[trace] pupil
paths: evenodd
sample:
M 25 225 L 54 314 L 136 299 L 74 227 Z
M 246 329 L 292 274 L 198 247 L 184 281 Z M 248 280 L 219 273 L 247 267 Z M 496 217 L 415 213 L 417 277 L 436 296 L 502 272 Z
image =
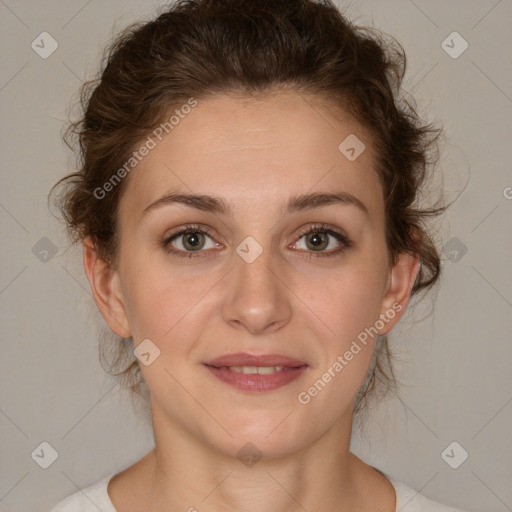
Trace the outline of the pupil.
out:
M 198 245 L 200 245 L 200 238 L 197 233 L 190 233 L 186 238 L 186 245 L 190 246 L 193 248 L 197 248 Z
M 320 235 L 317 233 L 313 233 L 315 234 L 312 234 L 310 239 L 312 247 L 318 247 L 325 243 L 325 237 L 324 235 Z

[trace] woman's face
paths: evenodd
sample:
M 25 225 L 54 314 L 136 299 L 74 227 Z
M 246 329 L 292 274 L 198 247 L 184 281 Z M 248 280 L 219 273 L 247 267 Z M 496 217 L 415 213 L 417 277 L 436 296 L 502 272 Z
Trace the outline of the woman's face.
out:
M 118 269 L 97 280 L 95 297 L 107 322 L 120 336 L 133 336 L 135 346 L 140 346 L 142 371 L 151 393 L 155 430 L 166 425 L 233 456 L 249 441 L 270 458 L 299 450 L 331 431 L 349 430 L 354 399 L 367 373 L 377 336 L 389 331 L 404 311 L 417 267 L 411 257 L 403 258 L 392 268 L 385 241 L 384 196 L 376 171 L 372 144 L 366 131 L 348 118 L 335 118 L 311 98 L 292 92 L 280 92 L 257 101 L 224 96 L 202 100 L 160 141 L 152 134 L 155 146 L 130 174 L 119 206 L 120 252 Z M 91 260 L 86 250 L 86 268 L 92 284 Z M 176 234 L 188 226 L 189 234 Z

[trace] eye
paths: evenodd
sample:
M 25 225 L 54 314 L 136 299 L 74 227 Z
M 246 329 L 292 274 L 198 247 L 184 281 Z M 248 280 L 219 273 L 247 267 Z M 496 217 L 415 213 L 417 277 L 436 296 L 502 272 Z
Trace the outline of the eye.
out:
M 299 233 L 299 240 L 293 244 L 294 248 L 299 248 L 309 252 L 311 257 L 325 257 L 338 255 L 353 245 L 350 239 L 343 233 L 325 224 L 317 224 L 306 228 Z M 304 238 L 304 242 L 302 245 L 299 241 Z
M 351 241 L 346 234 L 325 224 L 316 224 L 303 229 L 298 236 L 298 241 L 291 245 L 291 248 L 296 249 L 306 253 L 308 257 L 325 257 L 338 255 L 353 245 Z M 162 245 L 166 251 L 179 257 L 190 258 L 212 256 L 207 250 L 223 247 L 218 243 L 214 241 L 213 236 L 207 228 L 199 225 L 187 225 L 180 228 L 163 240 Z M 304 243 L 300 242 L 304 238 Z
M 204 249 L 209 249 L 216 248 L 221 245 L 215 242 L 207 230 L 197 225 L 187 225 L 165 238 L 162 244 L 167 251 L 178 256 L 190 258 L 193 257 L 200 256 Z M 208 244 L 208 238 L 210 241 Z

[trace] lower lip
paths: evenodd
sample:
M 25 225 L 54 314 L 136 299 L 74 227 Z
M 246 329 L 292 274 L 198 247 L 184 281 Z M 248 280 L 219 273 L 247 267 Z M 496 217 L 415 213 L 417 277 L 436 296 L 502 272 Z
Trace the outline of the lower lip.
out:
M 285 367 L 281 371 L 266 375 L 254 374 L 246 374 L 233 371 L 226 368 L 219 368 L 207 365 L 204 365 L 212 374 L 220 380 L 238 389 L 257 392 L 271 391 L 279 388 L 299 378 L 307 369 L 307 365 L 295 368 Z

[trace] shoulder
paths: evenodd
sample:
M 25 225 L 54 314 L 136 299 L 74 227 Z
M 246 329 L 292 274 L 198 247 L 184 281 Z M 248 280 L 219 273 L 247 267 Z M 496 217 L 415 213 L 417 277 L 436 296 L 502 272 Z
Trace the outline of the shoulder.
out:
M 58 503 L 49 512 L 117 512 L 112 503 L 107 491 L 107 487 L 110 480 L 115 474 L 107 476 L 90 486 L 74 493 Z
M 396 492 L 397 501 L 396 506 L 396 511 L 405 512 L 462 512 L 462 511 L 451 506 L 447 506 L 427 498 L 402 482 L 392 479 L 388 475 L 388 478 L 394 487 Z

